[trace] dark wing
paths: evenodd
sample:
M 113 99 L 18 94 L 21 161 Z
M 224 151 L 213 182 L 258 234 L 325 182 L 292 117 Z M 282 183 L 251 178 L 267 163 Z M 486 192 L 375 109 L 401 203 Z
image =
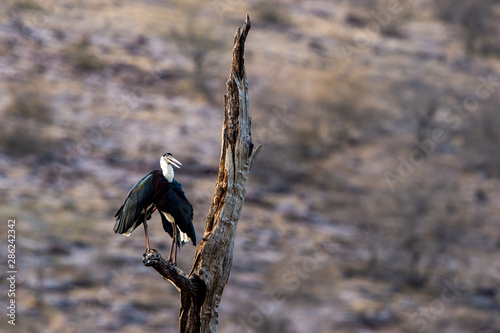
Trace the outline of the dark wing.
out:
M 166 211 L 174 218 L 179 229 L 191 239 L 194 245 L 196 245 L 196 237 L 194 227 L 192 222 L 193 218 L 193 208 L 182 189 L 182 185 L 175 180 L 174 179 L 166 196 L 167 196 L 166 205 Z M 172 236 L 172 227 L 171 223 L 166 223 L 162 219 L 164 230 Z M 180 236 L 179 238 L 180 245 L 184 245 L 184 242 L 180 242 Z
M 144 215 L 148 209 L 150 209 L 153 204 L 152 202 L 153 198 L 152 187 L 152 177 L 154 170 L 146 175 L 138 182 L 132 188 L 129 192 L 125 202 L 115 215 L 116 219 L 114 230 L 117 233 L 128 235 L 144 221 Z

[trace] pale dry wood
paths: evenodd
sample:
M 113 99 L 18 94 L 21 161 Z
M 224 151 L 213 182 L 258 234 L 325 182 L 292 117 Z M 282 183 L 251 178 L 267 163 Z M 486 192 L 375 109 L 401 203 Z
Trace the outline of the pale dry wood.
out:
M 170 281 L 181 291 L 181 307 L 179 317 L 180 332 L 201 333 L 216 332 L 218 321 L 218 308 L 224 288 L 228 280 L 232 264 L 235 234 L 246 191 L 248 174 L 262 146 L 254 147 L 251 138 L 249 108 L 248 83 L 244 65 L 244 44 L 251 25 L 247 14 L 245 23 L 235 34 L 233 45 L 233 54 L 229 79 L 226 84 L 228 93 L 224 96 L 224 120 L 222 134 L 222 146 L 218 177 L 212 202 L 206 221 L 205 231 L 195 256 L 191 272 L 187 275 L 167 261 L 157 252 L 145 253 L 143 263 L 152 267 L 166 279 Z

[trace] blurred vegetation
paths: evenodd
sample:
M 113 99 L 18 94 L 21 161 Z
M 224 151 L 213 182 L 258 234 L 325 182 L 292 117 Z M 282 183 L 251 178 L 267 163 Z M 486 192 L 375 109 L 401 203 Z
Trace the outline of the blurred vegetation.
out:
M 65 52 L 65 56 L 68 63 L 70 64 L 76 69 L 83 72 L 93 72 L 101 70 L 104 66 L 104 63 L 96 55 L 89 37 L 84 35 L 74 44 L 68 47 Z
M 446 0 L 434 2 L 435 10 L 438 17 L 446 22 L 452 23 L 461 27 L 465 34 L 464 47 L 467 54 L 471 55 L 476 53 L 484 55 L 491 55 L 500 56 L 500 42 L 498 37 L 500 34 L 500 12 L 499 8 L 500 2 L 497 0 L 484 0 L 480 1 L 468 0 Z
M 50 136 L 45 127 L 53 124 L 54 120 L 54 113 L 46 95 L 43 95 L 35 90 L 15 87 L 11 91 L 11 100 L 4 111 L 3 121 L 1 123 L 2 130 L 0 132 L 0 145 L 3 151 L 11 156 L 20 158 L 30 156 L 37 156 L 40 162 L 50 162 L 54 157 L 57 152 L 58 144 Z
M 394 2 L 383 0 L 368 0 L 363 3 L 363 11 L 361 19 L 365 25 L 370 25 L 379 29 L 381 34 L 387 37 L 396 38 L 405 38 L 404 25 L 412 20 L 414 6 L 410 1 L 406 2 Z
M 500 178 L 500 144 L 499 146 L 500 134 L 498 130 L 500 123 L 500 119 L 498 116 L 498 106 L 500 102 L 499 94 L 496 94 L 483 103 L 481 111 L 471 116 L 470 125 L 465 128 L 463 132 L 464 136 L 464 149 L 461 156 L 467 169 L 477 171 L 487 177 L 491 177 Z
M 326 63 L 325 70 L 299 70 L 290 73 L 281 85 L 269 87 L 267 97 L 254 102 L 258 108 L 269 110 L 269 121 L 263 128 L 257 129 L 256 138 L 265 144 L 261 163 L 266 166 L 254 173 L 272 187 L 285 188 L 285 182 L 310 182 L 325 189 L 335 187 L 337 180 L 333 177 L 329 177 L 326 170 L 316 170 L 310 175 L 310 165 L 329 158 L 344 151 L 350 147 L 361 145 L 381 131 L 379 122 L 385 118 L 384 111 L 369 104 L 371 93 L 369 79 L 372 70 L 361 63 Z M 282 160 L 291 163 L 284 166 Z M 308 177 L 297 177 L 302 174 Z
M 217 29 L 212 24 L 213 22 L 206 18 L 216 13 L 212 12 L 215 8 L 208 8 L 200 6 L 197 1 L 191 0 L 180 3 L 182 10 L 186 13 L 186 17 L 180 18 L 180 24 L 167 35 L 167 38 L 172 39 L 180 49 L 182 53 L 191 61 L 193 66 L 191 74 L 192 87 L 203 95 L 209 102 L 215 102 L 213 95 L 213 90 L 211 87 L 211 83 L 214 77 L 219 77 L 219 69 L 216 59 L 221 56 L 223 43 L 213 31 Z
M 277 0 L 268 1 L 264 1 L 260 0 L 253 5 L 256 17 L 256 22 L 266 24 L 283 28 L 289 28 L 292 23 L 290 18 L 287 14 L 287 10 L 283 10 L 285 6 Z
M 30 0 L 6 0 L 6 2 L 9 8 L 13 9 L 24 10 L 30 10 L 32 11 L 39 10 L 42 8 L 36 1 Z
M 395 198 L 397 208 L 395 212 L 403 222 L 401 226 L 400 237 L 401 244 L 395 246 L 401 248 L 408 259 L 401 262 L 407 262 L 406 273 L 406 280 L 409 285 L 415 288 L 421 288 L 425 287 L 437 267 L 441 266 L 441 261 L 453 245 L 460 242 L 460 237 L 465 229 L 465 220 L 461 217 L 464 212 L 460 208 L 460 201 L 448 195 L 449 192 L 459 192 L 458 184 L 448 175 L 442 175 L 438 180 L 428 177 L 424 177 L 413 180 L 409 184 L 405 184 L 404 192 L 398 194 Z

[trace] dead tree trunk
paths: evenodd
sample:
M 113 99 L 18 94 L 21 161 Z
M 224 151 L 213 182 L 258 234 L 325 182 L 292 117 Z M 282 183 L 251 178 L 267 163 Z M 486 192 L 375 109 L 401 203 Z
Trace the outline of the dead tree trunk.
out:
M 179 319 L 180 332 L 198 332 L 203 333 L 216 332 L 218 321 L 218 306 L 232 266 L 234 237 L 244 199 L 249 171 L 259 151 L 260 146 L 255 149 L 251 139 L 249 109 L 248 84 L 244 64 L 244 44 L 250 28 L 250 20 L 247 15 L 245 24 L 239 28 L 234 38 L 231 70 L 227 84 L 227 93 L 224 97 L 224 119 L 222 135 L 222 147 L 218 178 L 210 210 L 207 217 L 204 235 L 196 253 L 191 271 L 188 275 L 168 262 L 157 251 L 145 255 L 143 261 L 146 266 L 151 266 L 180 290 L 181 304 Z

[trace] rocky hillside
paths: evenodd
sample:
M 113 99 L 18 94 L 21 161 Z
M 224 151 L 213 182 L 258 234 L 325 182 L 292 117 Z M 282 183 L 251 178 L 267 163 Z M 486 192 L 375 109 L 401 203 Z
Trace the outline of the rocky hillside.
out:
M 140 262 L 146 244 L 141 230 L 127 238 L 113 233 L 114 215 L 132 185 L 151 169 L 157 167 L 160 155 L 170 151 L 184 166 L 176 173 L 194 207 L 196 233 L 201 236 L 216 180 L 220 148 L 222 107 L 234 33 L 249 12 L 253 25 L 246 46 L 246 68 L 249 80 L 253 140 L 265 146 L 252 172 L 236 239 L 233 268 L 220 305 L 219 332 L 500 332 L 500 194 L 499 106 L 500 102 L 500 2 L 492 0 L 398 1 L 370 0 L 342 1 L 155 1 L 7 0 L 0 3 L 0 211 L 3 261 L 7 262 L 9 220 L 16 220 L 16 327 L 0 320 L 1 332 L 176 332 L 179 301 L 177 290 Z M 156 214 L 150 224 L 151 246 L 166 254 L 171 244 Z M 196 248 L 188 244 L 179 253 L 179 267 L 188 271 Z M 0 274 L 2 281 L 1 304 L 9 304 L 6 268 Z

